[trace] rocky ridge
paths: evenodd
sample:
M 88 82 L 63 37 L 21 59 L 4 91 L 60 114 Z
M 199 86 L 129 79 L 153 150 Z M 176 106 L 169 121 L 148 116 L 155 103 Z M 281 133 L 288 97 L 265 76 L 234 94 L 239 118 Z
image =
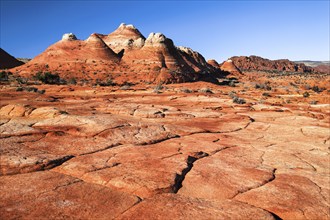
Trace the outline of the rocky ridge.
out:
M 245 70 L 271 71 L 278 71 L 297 72 L 306 73 L 312 72 L 314 71 L 312 67 L 306 66 L 305 64 L 301 63 L 296 63 L 286 59 L 275 60 L 271 60 L 256 56 L 236 56 L 229 58 L 238 68 L 244 71 Z
M 121 24 L 116 30 L 108 35 L 94 33 L 86 40 L 78 40 L 73 33 L 64 34 L 62 39 L 49 47 L 43 52 L 26 64 L 18 68 L 12 69 L 14 74 L 26 77 L 31 77 L 38 72 L 47 72 L 58 73 L 61 78 L 67 79 L 74 78 L 88 80 L 112 80 L 118 83 L 130 82 L 132 83 L 151 82 L 158 83 L 183 82 L 201 80 L 211 80 L 215 81 L 216 77 L 220 70 L 208 64 L 202 55 L 189 48 L 181 47 L 176 47 L 171 39 L 160 33 L 152 33 L 146 38 L 132 25 Z

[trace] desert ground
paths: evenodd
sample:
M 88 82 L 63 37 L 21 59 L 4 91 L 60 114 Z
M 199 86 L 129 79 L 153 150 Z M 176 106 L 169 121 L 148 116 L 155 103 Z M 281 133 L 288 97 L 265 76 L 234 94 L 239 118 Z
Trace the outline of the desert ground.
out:
M 161 85 L 140 84 L 129 86 L 51 85 L 23 85 L 3 83 L 0 90 L 1 101 L 0 118 L 1 167 L 0 186 L 0 219 L 7 219 L 122 219 L 330 219 L 330 133 L 329 129 L 330 97 L 329 75 L 303 75 L 274 76 L 259 73 L 246 73 L 238 82 L 230 85 L 219 85 L 203 82 Z

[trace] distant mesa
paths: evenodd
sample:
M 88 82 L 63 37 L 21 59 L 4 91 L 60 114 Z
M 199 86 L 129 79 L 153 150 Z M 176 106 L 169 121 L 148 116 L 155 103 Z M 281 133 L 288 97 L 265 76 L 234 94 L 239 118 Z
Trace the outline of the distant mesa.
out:
M 14 57 L 9 54 L 4 50 L 1 47 L 0 49 L 0 69 L 9 69 L 15 67 L 20 66 L 24 64 L 24 62 L 18 60 Z
M 291 61 L 287 59 L 273 60 L 271 60 L 256 56 L 235 56 L 230 58 L 233 62 L 240 70 L 244 71 L 248 70 L 269 71 L 280 71 L 295 72 L 299 72 L 303 73 L 308 72 L 313 72 L 313 68 L 307 66 L 302 63 L 296 63 Z

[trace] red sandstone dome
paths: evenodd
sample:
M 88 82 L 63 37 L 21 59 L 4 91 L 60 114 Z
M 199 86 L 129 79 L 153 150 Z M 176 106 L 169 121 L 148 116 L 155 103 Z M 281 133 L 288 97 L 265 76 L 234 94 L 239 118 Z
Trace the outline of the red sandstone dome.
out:
M 237 77 L 242 75 L 242 73 L 236 66 L 233 62 L 233 61 L 229 59 L 229 60 L 226 61 L 222 63 L 222 65 L 220 67 L 221 71 L 228 72 L 230 77 Z

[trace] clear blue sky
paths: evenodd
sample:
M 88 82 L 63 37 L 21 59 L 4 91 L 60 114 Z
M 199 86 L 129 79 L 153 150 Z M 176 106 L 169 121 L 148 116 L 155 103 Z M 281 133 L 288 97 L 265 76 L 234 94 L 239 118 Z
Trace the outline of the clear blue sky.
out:
M 267 58 L 274 59 L 287 58 L 293 60 L 329 60 L 329 0 L 323 1 L 73 1 L 29 1 L 1 0 L 1 31 L 0 46 L 14 56 L 32 58 L 42 52 L 50 45 L 61 39 L 63 33 L 73 32 L 80 39 L 85 39 L 93 32 L 108 34 L 112 32 L 122 23 L 133 24 L 147 37 L 150 32 L 161 32 L 173 40 L 177 46 L 187 46 L 199 52 L 207 59 L 213 58 L 220 62 L 234 55 L 257 55 Z

